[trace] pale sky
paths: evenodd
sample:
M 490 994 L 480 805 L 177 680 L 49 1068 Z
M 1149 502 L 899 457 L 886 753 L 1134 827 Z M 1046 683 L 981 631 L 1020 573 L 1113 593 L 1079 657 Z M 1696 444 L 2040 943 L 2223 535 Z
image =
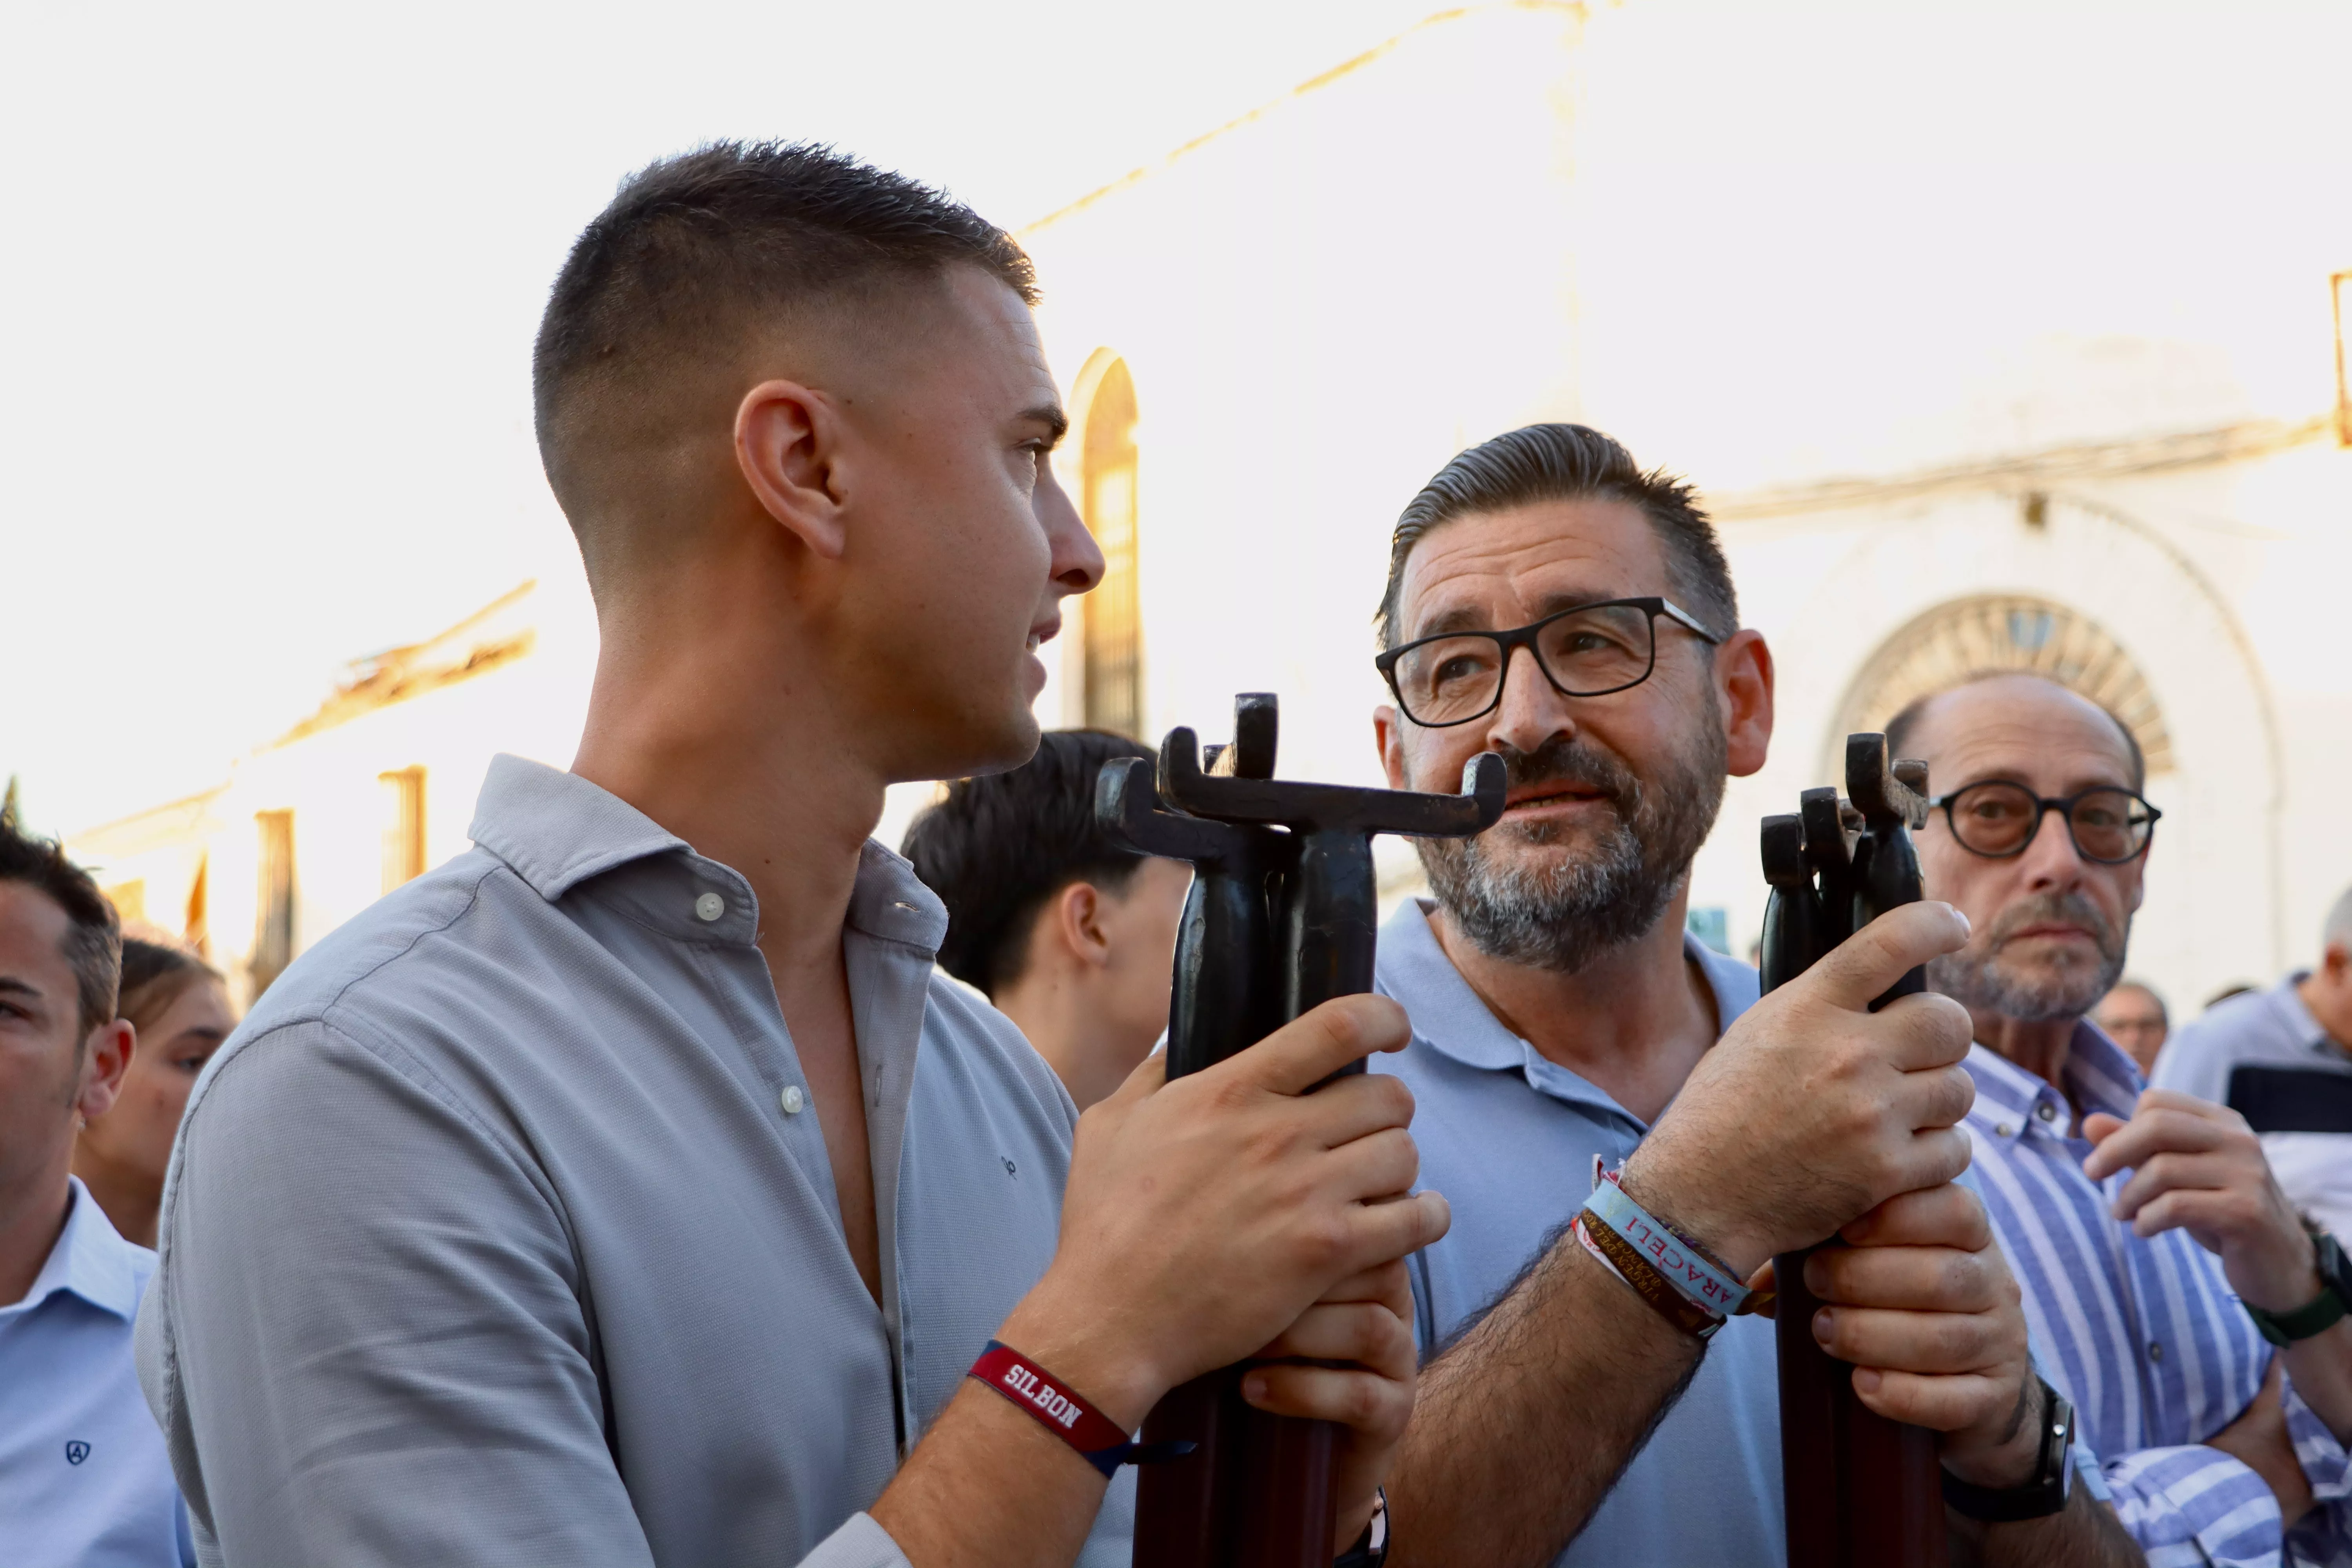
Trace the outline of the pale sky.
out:
M 12 167 L 0 263 L 0 775 L 19 773 L 31 825 L 69 831 L 214 784 L 239 755 L 315 707 L 346 660 L 434 633 L 535 572 L 572 569 L 530 437 L 528 351 L 545 291 L 570 242 L 626 171 L 718 136 L 821 139 L 947 187 L 996 221 L 1016 227 L 1412 24 L 1433 0 L 1028 0 L 1025 4 L 686 3 L 106 5 L 18 0 L 0 10 L 0 136 Z
M 0 774 L 20 773 L 32 825 L 69 831 L 219 783 L 231 761 L 314 708 L 347 660 L 436 632 L 528 576 L 575 570 L 529 437 L 528 349 L 546 289 L 572 237 L 632 167 L 715 136 L 817 138 L 940 184 L 1014 228 L 1419 21 L 1437 0 L 1033 0 L 1028 4 L 596 4 L 84 5 L 16 0 L 0 14 L 0 125 L 14 169 L 0 270 Z M 2003 5 L 1623 0 L 1655 45 L 1656 74 L 1590 88 L 1655 115 L 1648 164 L 1615 160 L 1690 244 L 1650 289 L 1698 299 L 1759 226 L 1805 224 L 1775 197 L 1786 160 L 1870 162 L 1930 125 L 1967 176 L 1947 195 L 1956 229 L 1972 229 L 2025 186 L 2003 230 L 2023 250 L 2064 248 L 2070 219 L 2146 226 L 2146 275 L 2074 279 L 2067 311 L 2093 332 L 2114 306 L 2155 289 L 2207 315 L 2271 308 L 2206 281 L 2247 276 L 2229 213 L 2339 224 L 2352 183 L 2352 5 L 2339 0 L 2191 5 L 2147 0 L 2021 0 Z M 1890 252 L 1883 300 L 1855 303 L 1867 331 L 1915 331 L 1922 307 Z M 2300 361 L 2284 403 L 2308 404 Z

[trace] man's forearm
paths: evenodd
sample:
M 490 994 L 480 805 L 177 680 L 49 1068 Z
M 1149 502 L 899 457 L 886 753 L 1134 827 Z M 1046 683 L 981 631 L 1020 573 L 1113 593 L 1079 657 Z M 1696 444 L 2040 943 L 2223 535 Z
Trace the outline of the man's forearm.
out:
M 2305 1405 L 2327 1426 L 2339 1442 L 2352 1447 L 2352 1318 L 2288 1347 L 2284 1356 L 2286 1373 Z
M 2005 1524 L 1984 1524 L 1948 1511 L 1950 1568 L 2144 1568 L 2146 1556 L 2124 1528 L 2112 1507 L 2094 1497 L 2086 1487 L 2076 1486 L 2064 1510 L 2045 1519 Z
M 1590 1257 L 1571 1235 L 1563 1232 L 1486 1316 L 1423 1369 L 1413 1417 L 1388 1483 L 1394 1533 L 1391 1562 L 1402 1568 L 1475 1563 L 1493 1568 L 1542 1568 L 1579 1531 L 1697 1367 L 1700 1349 Z M 1543 1455 L 1544 1485 L 1528 1485 L 1528 1455 Z
M 1008 1401 L 968 1379 L 870 1511 L 917 1568 L 1060 1568 L 1074 1562 L 1101 1506 L 1106 1481 L 1087 1459 Z

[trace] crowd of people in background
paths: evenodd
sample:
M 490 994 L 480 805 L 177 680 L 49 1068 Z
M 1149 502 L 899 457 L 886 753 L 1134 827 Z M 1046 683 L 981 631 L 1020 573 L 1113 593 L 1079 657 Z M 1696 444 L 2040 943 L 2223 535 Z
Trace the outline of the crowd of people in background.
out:
M 1943 788 L 1916 839 L 1925 894 L 1773 990 L 1688 931 L 1689 871 L 1733 778 L 1762 768 L 1772 732 L 1773 665 L 1693 488 L 1584 426 L 1531 425 L 1457 454 L 1401 513 L 1377 618 L 1377 761 L 1392 788 L 1449 789 L 1480 752 L 1507 765 L 1504 816 L 1477 838 L 1415 842 L 1428 885 L 1382 925 L 1374 995 L 1338 997 L 1201 1073 L 1165 1082 L 1155 1065 L 1190 874 L 1111 845 L 1093 811 L 1103 764 L 1150 753 L 1120 735 L 1036 731 L 1037 646 L 1103 563 L 1046 458 L 1066 424 L 1029 316 L 1034 278 L 1013 238 L 937 193 L 820 148 L 720 143 L 642 172 L 583 235 L 552 292 L 535 370 L 543 460 L 580 543 L 607 640 L 573 768 L 497 759 L 465 854 L 408 883 L 295 961 L 242 1025 L 202 956 L 126 931 L 87 869 L 0 818 L 0 1559 L 12 1564 L 436 1562 L 1125 1563 L 1134 1523 L 1131 1432 L 1171 1389 L 1248 1358 L 1239 1396 L 1262 1412 L 1333 1423 L 1337 1564 L 1780 1562 L 1774 1257 L 1838 1237 L 1805 1266 L 1814 1335 L 1871 1410 L 1933 1431 L 1951 1531 L 1983 1564 L 2273 1563 L 2352 1560 L 2352 1269 L 2331 1234 L 2352 1215 L 2352 893 L 2328 915 L 2315 963 L 2173 1029 L 2156 985 L 2122 975 L 2158 819 L 2136 736 L 2106 709 L 2040 675 L 1980 671 L 1895 713 L 1887 738 Z M 956 773 L 895 855 L 866 840 L 890 781 Z M 1684 1260 L 1654 1269 L 1634 1233 Z

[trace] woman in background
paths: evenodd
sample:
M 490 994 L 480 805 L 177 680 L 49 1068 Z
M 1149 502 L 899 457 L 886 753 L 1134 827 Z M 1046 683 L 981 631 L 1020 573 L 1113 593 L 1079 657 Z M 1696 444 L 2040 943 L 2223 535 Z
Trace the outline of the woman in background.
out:
M 173 1141 L 193 1085 L 205 1064 L 236 1025 L 223 975 L 189 952 L 156 942 L 127 937 L 122 943 L 122 971 L 117 1015 L 133 1024 L 137 1041 L 121 1093 L 106 1114 L 82 1122 L 71 1165 L 121 1236 L 142 1247 L 154 1247 L 163 1184 Z

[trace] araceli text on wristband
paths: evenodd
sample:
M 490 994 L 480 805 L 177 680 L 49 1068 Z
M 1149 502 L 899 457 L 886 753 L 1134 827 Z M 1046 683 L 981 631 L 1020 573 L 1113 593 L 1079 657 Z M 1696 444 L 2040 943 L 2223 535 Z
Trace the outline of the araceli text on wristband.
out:
M 1635 1248 L 1589 1206 L 1578 1214 L 1572 1226 L 1582 1246 L 1677 1329 L 1705 1342 L 1728 1321 L 1720 1314 L 1696 1305 L 1682 1293 Z
M 1731 1268 L 1695 1240 L 1652 1215 L 1622 1190 L 1617 1173 L 1596 1171 L 1596 1183 L 1586 1209 L 1604 1226 L 1638 1250 L 1675 1289 L 1701 1310 L 1720 1316 L 1737 1315 L 1750 1308 L 1750 1292 Z

